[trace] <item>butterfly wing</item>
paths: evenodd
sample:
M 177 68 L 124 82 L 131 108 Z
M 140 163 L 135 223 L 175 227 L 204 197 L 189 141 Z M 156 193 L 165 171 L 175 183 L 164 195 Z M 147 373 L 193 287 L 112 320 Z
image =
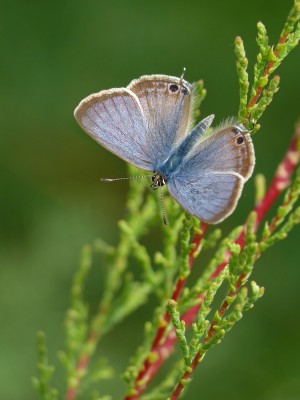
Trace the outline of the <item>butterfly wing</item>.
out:
M 184 209 L 204 222 L 214 224 L 220 222 L 232 213 L 235 208 L 243 187 L 243 181 L 240 176 L 233 174 L 212 173 L 214 174 L 202 174 L 201 177 L 191 177 L 187 180 L 180 177 L 173 177 L 168 182 L 168 188 L 170 193 Z
M 105 90 L 91 95 L 80 102 L 74 113 L 76 119 L 82 128 L 94 139 L 103 146 L 126 161 L 142 169 L 152 171 L 154 170 L 152 148 L 148 146 L 149 140 L 148 127 L 146 119 L 137 96 L 132 92 L 125 88 Z
M 190 127 L 193 111 L 194 87 L 187 82 L 179 78 L 163 75 L 152 75 L 148 76 L 144 76 L 131 82 L 127 88 L 136 94 L 139 100 L 148 124 L 151 141 L 156 146 L 152 146 L 154 162 L 156 167 L 162 164 L 165 159 L 170 155 L 171 150 L 179 144 L 187 133 Z
M 254 149 L 251 137 L 243 125 L 237 123 L 232 125 L 222 125 L 214 129 L 211 134 L 203 136 L 201 139 L 186 156 L 182 165 L 185 172 L 194 168 L 200 168 L 204 171 L 227 172 L 239 173 L 246 181 L 252 174 L 255 163 Z
M 233 212 L 240 197 L 244 183 L 252 174 L 255 162 L 254 151 L 251 137 L 241 125 L 222 127 L 216 130 L 210 135 L 202 139 L 188 154 L 182 161 L 178 170 L 168 181 L 168 188 L 172 196 L 191 214 L 208 223 L 219 223 Z

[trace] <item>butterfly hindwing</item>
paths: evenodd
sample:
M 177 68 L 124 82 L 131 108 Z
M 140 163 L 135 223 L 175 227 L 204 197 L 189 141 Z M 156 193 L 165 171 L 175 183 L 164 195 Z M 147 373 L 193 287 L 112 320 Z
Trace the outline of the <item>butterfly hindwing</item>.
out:
M 201 174 L 201 177 L 194 175 L 194 177 L 184 178 L 179 176 L 173 177 L 168 181 L 168 189 L 171 194 L 185 210 L 205 222 L 213 224 L 220 222 L 225 218 L 232 213 L 235 208 L 243 187 L 244 181 L 238 174 L 218 173 L 212 173 L 208 174 Z
M 209 223 L 218 223 L 232 213 L 235 208 L 245 182 L 252 175 L 254 164 L 254 152 L 251 137 L 241 125 L 229 126 L 215 130 L 212 134 L 205 137 L 197 144 L 193 147 L 186 157 L 182 159 L 179 168 L 171 177 L 168 182 L 168 188 L 173 197 L 188 211 L 202 220 Z
M 192 173 L 198 170 L 210 172 L 211 171 L 220 172 L 222 171 L 238 173 L 246 180 L 252 175 L 255 162 L 254 150 L 251 137 L 250 135 L 242 125 L 236 124 L 235 125 L 223 126 L 214 129 L 212 133 L 205 136 L 197 143 L 182 161 L 181 166 L 182 173 Z

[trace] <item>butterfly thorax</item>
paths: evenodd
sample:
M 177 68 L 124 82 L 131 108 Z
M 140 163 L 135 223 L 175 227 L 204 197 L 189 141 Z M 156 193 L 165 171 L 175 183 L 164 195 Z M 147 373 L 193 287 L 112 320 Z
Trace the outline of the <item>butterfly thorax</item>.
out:
M 202 121 L 194 127 L 192 131 L 176 146 L 174 148 L 167 158 L 159 165 L 156 166 L 155 170 L 160 172 L 161 175 L 165 176 L 166 181 L 172 176 L 176 175 L 180 170 L 183 160 L 201 137 L 207 130 L 212 122 L 213 116 L 209 116 L 208 118 Z
M 165 185 L 166 183 L 166 179 L 161 173 L 157 172 L 152 176 L 152 181 L 151 188 L 154 190 Z

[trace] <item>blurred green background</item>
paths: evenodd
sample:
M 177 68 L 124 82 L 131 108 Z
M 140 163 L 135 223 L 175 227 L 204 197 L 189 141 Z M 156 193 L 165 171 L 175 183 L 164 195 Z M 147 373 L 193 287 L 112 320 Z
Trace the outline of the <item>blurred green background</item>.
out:
M 70 280 L 77 266 L 81 246 L 99 236 L 114 245 L 118 239 L 117 221 L 123 216 L 127 183 L 100 185 L 99 177 L 123 177 L 127 174 L 125 163 L 96 144 L 79 128 L 73 117 L 73 110 L 81 99 L 91 93 L 107 88 L 124 86 L 141 75 L 159 73 L 179 76 L 186 66 L 186 80 L 204 79 L 208 94 L 202 108 L 203 115 L 216 113 L 216 122 L 237 113 L 238 92 L 233 43 L 235 35 L 243 36 L 251 65 L 257 52 L 255 41 L 256 22 L 261 19 L 266 25 L 272 42 L 276 41 L 293 1 L 228 0 L 224 2 L 164 0 L 140 1 L 90 0 L 40 1 L 2 0 L 0 12 L 0 71 L 1 93 L 0 172 L 0 336 L 0 399 L 37 399 L 29 378 L 36 373 L 35 334 L 40 328 L 47 332 L 51 361 L 55 361 L 56 353 L 64 345 L 63 328 L 64 313 L 69 303 Z M 199 367 L 187 398 L 198 399 L 200 390 L 202 398 L 295 400 L 300 398 L 300 330 L 299 313 L 300 297 L 299 226 L 285 242 L 280 243 L 260 260 L 254 276 L 257 282 L 266 287 L 266 295 L 226 338 L 222 346 L 215 348 Z M 256 172 L 264 172 L 269 180 L 289 141 L 294 123 L 299 116 L 300 93 L 299 76 L 300 47 L 287 58 L 278 71 L 282 78 L 280 91 L 261 121 L 262 129 L 254 139 L 257 159 Z M 136 313 L 105 339 L 105 355 L 109 355 L 119 375 L 124 369 L 130 356 L 142 339 L 142 329 L 145 313 L 149 319 L 152 311 L 149 307 Z M 253 202 L 253 180 L 248 183 L 237 210 L 222 226 L 226 230 L 243 221 Z M 96 269 L 97 282 L 89 286 L 88 297 L 93 305 L 98 299 L 103 265 L 99 263 Z M 125 388 L 117 375 L 114 381 L 105 383 L 104 388 L 117 400 Z M 58 367 L 55 383 L 62 386 L 62 369 Z M 161 248 L 156 235 L 152 240 L 154 250 Z

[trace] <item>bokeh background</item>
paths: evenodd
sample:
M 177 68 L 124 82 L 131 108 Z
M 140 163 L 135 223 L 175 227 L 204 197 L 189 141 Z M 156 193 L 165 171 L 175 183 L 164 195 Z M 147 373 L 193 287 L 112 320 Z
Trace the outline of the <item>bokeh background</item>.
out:
M 69 303 L 70 280 L 77 266 L 81 246 L 99 236 L 114 245 L 118 239 L 117 221 L 123 216 L 127 183 L 100 185 L 99 178 L 105 176 L 124 177 L 126 173 L 126 164 L 96 144 L 79 128 L 73 117 L 73 109 L 84 96 L 99 90 L 126 85 L 133 79 L 145 74 L 160 73 L 179 76 L 186 66 L 186 80 L 204 79 L 208 94 L 202 108 L 203 115 L 216 113 L 216 122 L 237 113 L 238 92 L 233 43 L 235 36 L 242 35 L 252 67 L 257 52 L 255 40 L 257 20 L 266 23 L 271 41 L 275 43 L 293 1 L 256 0 L 248 1 L 160 0 L 144 1 L 88 0 L 42 1 L 2 0 L 0 14 L 0 86 L 1 90 L 0 175 L 0 398 L 6 400 L 37 399 L 29 378 L 35 374 L 35 333 L 42 328 L 47 334 L 51 361 L 56 362 L 56 352 L 64 345 L 63 328 L 64 313 Z M 266 287 L 266 295 L 226 338 L 223 344 L 211 351 L 196 373 L 187 398 L 191 399 L 206 398 L 274 400 L 280 399 L 293 400 L 300 399 L 300 328 L 299 315 L 300 297 L 299 226 L 285 242 L 280 243 L 261 259 L 255 273 L 256 282 Z M 262 129 L 254 139 L 257 159 L 256 172 L 263 172 L 270 178 L 288 143 L 299 114 L 300 95 L 299 80 L 300 47 L 287 58 L 278 71 L 282 78 L 280 91 L 261 121 Z M 117 375 L 114 381 L 105 383 L 105 390 L 116 399 L 121 397 L 124 386 L 118 375 L 124 370 L 130 356 L 141 341 L 144 312 L 139 311 L 105 340 L 105 353 L 116 367 Z M 253 202 L 253 179 L 248 184 L 235 214 L 221 225 L 226 230 L 243 221 Z M 103 264 L 97 270 L 99 285 L 92 285 L 87 297 L 93 305 L 99 296 Z M 58 367 L 55 385 L 63 385 L 62 370 Z M 157 235 L 151 239 L 153 248 L 160 249 L 160 243 Z

